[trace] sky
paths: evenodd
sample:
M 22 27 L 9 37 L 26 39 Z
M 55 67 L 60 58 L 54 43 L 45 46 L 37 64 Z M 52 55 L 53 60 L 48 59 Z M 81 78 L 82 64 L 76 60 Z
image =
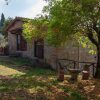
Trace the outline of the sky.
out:
M 46 5 L 46 2 L 42 0 L 7 0 L 9 1 L 9 5 L 6 5 L 5 0 L 0 0 L 0 14 L 3 13 L 4 13 L 4 14 L 6 18 L 10 17 L 14 17 L 13 18 L 17 16 L 18 17 L 33 18 L 37 16 L 35 15 L 41 14 L 43 7 L 44 6 Z

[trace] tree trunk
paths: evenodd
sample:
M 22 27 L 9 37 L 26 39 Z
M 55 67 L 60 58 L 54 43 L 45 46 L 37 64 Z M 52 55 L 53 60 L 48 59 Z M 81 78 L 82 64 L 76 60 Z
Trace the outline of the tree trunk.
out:
M 97 64 L 96 69 L 95 78 L 100 79 L 100 44 L 97 48 Z

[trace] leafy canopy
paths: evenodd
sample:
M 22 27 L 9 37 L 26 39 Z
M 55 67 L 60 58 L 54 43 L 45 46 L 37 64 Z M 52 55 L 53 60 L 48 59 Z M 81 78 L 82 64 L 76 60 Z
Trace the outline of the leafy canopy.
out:
M 41 17 L 30 20 L 32 19 L 28 19 L 24 21 L 26 22 L 23 24 L 23 30 L 24 28 L 23 33 L 25 34 L 23 34 L 26 39 L 29 40 L 41 38 L 45 38 L 44 37 L 47 31 L 48 21 L 48 20 L 41 16 Z
M 47 13 L 48 19 L 43 18 L 45 17 L 35 18 L 34 20 L 30 20 L 26 23 L 25 23 L 23 27 L 24 27 L 24 34 L 27 39 L 34 38 L 46 38 L 50 44 L 58 46 L 63 44 L 69 39 L 76 38 L 76 36 L 78 41 L 78 39 L 81 41 L 82 39 L 80 39 L 81 36 L 82 38 L 83 36 L 83 41 L 85 39 L 86 36 L 86 41 L 87 39 L 89 44 L 91 40 L 92 44 L 93 42 L 93 45 L 97 46 L 99 40 L 98 35 L 98 31 L 100 31 L 100 0 L 47 0 L 48 2 L 48 6 L 44 7 L 43 11 L 46 13 Z M 77 32 L 78 33 L 82 34 L 77 36 Z M 83 45 L 84 41 L 83 42 L 83 43 L 81 42 L 81 45 L 82 43 Z
M 50 20 L 49 29 L 47 36 L 47 40 L 50 41 L 48 42 L 54 45 L 61 45 L 65 43 L 70 39 L 78 40 L 78 41 L 84 48 L 86 47 L 90 49 L 89 53 L 93 53 L 91 54 L 97 53 L 93 50 L 95 50 L 95 47 L 97 47 L 99 41 L 97 40 L 99 39 L 98 34 L 100 30 L 100 0 L 49 0 L 49 4 L 46 8 L 45 6 L 45 12 L 49 13 Z

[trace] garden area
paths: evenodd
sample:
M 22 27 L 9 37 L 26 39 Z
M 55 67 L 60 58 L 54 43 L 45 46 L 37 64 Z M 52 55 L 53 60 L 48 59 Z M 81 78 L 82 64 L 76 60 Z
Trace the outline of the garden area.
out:
M 24 6 L 23 4 L 23 0 L 0 0 L 0 12 L 1 16 L 0 21 L 0 100 L 100 100 L 100 0 L 24 0 Z
M 43 68 L 43 66 L 40 67 L 36 66 L 32 66 L 30 60 L 29 60 L 25 58 L 16 58 L 10 57 L 12 58 L 6 57 L 1 57 L 0 60 L 0 100 L 100 100 L 100 80 L 93 80 L 95 79 L 88 80 L 84 80 L 78 79 L 78 82 L 73 83 L 75 84 L 69 82 L 70 75 L 65 75 L 65 80 L 62 82 L 57 81 L 57 72 L 54 71 L 54 70 Z

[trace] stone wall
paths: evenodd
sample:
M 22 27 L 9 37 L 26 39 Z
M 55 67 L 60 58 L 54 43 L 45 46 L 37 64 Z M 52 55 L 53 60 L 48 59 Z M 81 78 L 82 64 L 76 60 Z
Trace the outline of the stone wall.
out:
M 32 42 L 27 42 L 27 50 L 25 51 L 21 51 L 23 56 L 24 57 L 28 57 L 32 59 L 33 57 L 34 59 L 34 41 L 30 41 Z
M 44 51 L 45 55 L 44 53 L 45 60 L 46 62 L 51 64 L 54 69 L 58 68 L 57 67 L 56 62 L 56 58 L 61 59 L 68 59 L 77 61 L 88 62 L 95 62 L 96 60 L 95 59 L 95 55 L 93 55 L 89 54 L 89 50 L 85 48 L 80 47 L 82 46 L 78 47 L 74 46 L 75 42 L 74 45 L 71 41 L 70 44 L 66 44 L 66 46 L 61 46 L 63 47 L 56 48 L 47 44 L 47 42 L 45 42 Z
M 12 33 L 8 32 L 8 42 L 9 50 L 9 54 L 15 54 L 16 52 L 16 47 L 17 49 L 16 44 L 16 35 L 14 34 L 10 34 Z

